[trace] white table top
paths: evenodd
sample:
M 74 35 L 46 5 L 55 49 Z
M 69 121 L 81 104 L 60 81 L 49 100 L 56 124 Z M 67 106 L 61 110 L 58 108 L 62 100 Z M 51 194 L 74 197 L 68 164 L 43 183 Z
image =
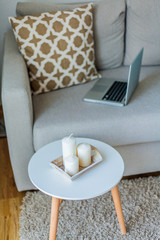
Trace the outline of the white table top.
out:
M 50 162 L 59 157 L 62 156 L 62 151 L 61 140 L 50 143 L 43 147 L 34 154 L 29 163 L 28 170 L 29 176 L 33 184 L 40 190 L 46 194 L 55 197 L 62 199 L 75 200 L 79 200 L 93 198 L 103 194 L 107 192 L 117 185 L 121 179 L 123 175 L 124 169 L 124 165 L 123 160 L 119 153 L 113 148 L 111 146 L 100 141 L 95 140 L 86 138 L 76 138 L 76 143 L 78 144 L 83 142 L 88 143 L 92 145 L 98 149 L 103 158 L 103 161 L 94 167 L 90 169 L 77 178 L 71 181 L 71 180 L 57 170 L 50 166 Z

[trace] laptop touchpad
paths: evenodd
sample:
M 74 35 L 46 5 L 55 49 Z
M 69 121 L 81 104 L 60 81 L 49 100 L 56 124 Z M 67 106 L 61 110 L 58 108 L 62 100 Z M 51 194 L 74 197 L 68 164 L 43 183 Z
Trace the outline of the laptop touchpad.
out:
M 93 86 L 92 91 L 99 92 L 104 92 L 105 88 L 103 85 L 99 85 L 95 84 L 97 85 Z

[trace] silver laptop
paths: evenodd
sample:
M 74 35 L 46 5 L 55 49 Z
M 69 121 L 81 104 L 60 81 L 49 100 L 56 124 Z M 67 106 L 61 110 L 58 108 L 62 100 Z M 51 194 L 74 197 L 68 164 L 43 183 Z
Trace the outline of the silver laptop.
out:
M 140 72 L 143 53 L 143 48 L 142 48 L 132 63 L 129 68 L 128 80 L 111 79 L 107 78 L 99 78 L 99 79 L 96 83 L 85 96 L 83 99 L 84 101 L 98 103 L 107 104 L 117 106 L 123 106 L 127 105 L 128 102 L 138 83 L 139 79 Z

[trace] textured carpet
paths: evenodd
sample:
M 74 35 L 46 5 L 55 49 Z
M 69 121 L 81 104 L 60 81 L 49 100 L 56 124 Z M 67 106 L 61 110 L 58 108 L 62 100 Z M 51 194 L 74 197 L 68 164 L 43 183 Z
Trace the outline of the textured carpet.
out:
M 150 177 L 148 178 L 142 178 L 131 180 L 124 180 L 118 185 L 122 204 L 123 212 L 126 224 L 127 232 L 125 236 L 121 235 L 114 206 L 110 192 L 99 197 L 90 200 L 76 201 L 61 201 L 57 234 L 57 240 L 119 240 L 123 239 L 132 240 L 137 240 L 141 239 L 146 240 L 160 240 L 160 177 Z M 20 240 L 48 240 L 49 232 L 51 198 L 38 191 L 39 192 L 27 192 L 26 196 L 24 197 L 20 215 L 20 228 L 19 232 L 20 236 Z

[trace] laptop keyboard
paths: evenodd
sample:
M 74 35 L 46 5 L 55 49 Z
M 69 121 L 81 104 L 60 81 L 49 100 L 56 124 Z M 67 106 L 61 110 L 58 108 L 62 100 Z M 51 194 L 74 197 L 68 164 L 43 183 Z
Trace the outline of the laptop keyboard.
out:
M 127 82 L 123 82 L 115 81 L 103 97 L 102 100 L 113 101 L 121 102 L 124 97 L 126 93 L 127 86 Z

